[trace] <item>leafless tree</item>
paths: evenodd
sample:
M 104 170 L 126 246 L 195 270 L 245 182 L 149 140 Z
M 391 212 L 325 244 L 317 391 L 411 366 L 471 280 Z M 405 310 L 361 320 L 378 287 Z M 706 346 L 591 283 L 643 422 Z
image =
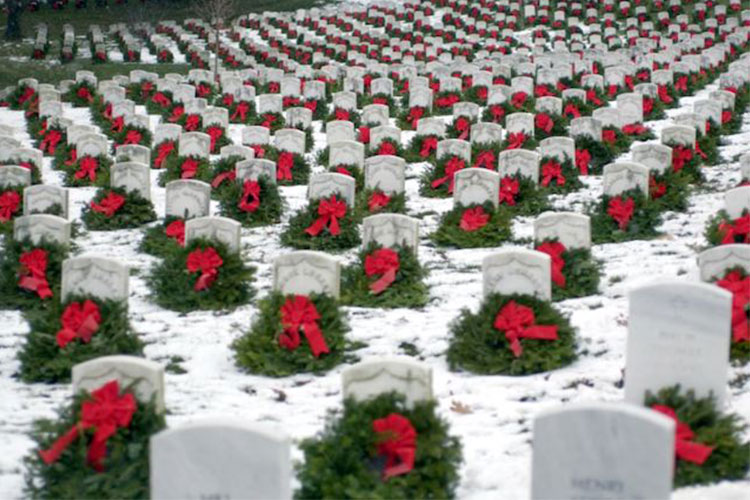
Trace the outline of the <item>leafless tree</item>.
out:
M 214 46 L 214 62 L 213 75 L 214 81 L 216 81 L 218 72 L 219 60 L 219 34 L 225 23 L 230 22 L 232 18 L 236 15 L 238 8 L 237 0 L 198 0 L 194 2 L 193 11 L 197 17 L 201 18 L 208 23 L 215 36 L 216 42 Z

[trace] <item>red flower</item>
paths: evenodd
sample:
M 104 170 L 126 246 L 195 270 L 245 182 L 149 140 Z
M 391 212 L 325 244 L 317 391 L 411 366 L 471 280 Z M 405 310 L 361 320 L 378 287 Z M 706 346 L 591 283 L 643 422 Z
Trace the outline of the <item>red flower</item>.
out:
M 565 246 L 561 243 L 556 241 L 544 242 L 535 248 L 538 251 L 544 253 L 550 256 L 551 260 L 551 279 L 556 285 L 562 288 L 566 287 L 566 279 L 562 271 L 565 265 L 563 255 L 567 250 Z
M 389 202 L 390 204 L 391 197 L 385 193 L 381 191 L 374 191 L 371 195 L 368 201 L 368 206 L 369 212 L 375 212 L 379 211 L 388 206 Z
M 516 358 L 520 357 L 523 351 L 520 340 L 524 338 L 528 339 L 545 340 L 555 340 L 558 338 L 557 333 L 557 327 L 553 325 L 548 326 L 535 324 L 535 315 L 531 308 L 518 304 L 511 299 L 498 313 L 493 324 L 494 328 L 505 333 L 505 337 L 509 343 L 509 347 Z
M 608 204 L 607 213 L 617 223 L 620 230 L 626 230 L 629 223 L 633 215 L 635 206 L 633 198 L 628 198 L 624 200 L 619 196 L 610 199 Z
M 20 267 L 18 287 L 37 293 L 42 300 L 53 296 L 46 277 L 46 271 L 48 263 L 47 252 L 43 249 L 38 248 L 22 254 L 19 259 Z
M 520 189 L 520 185 L 518 180 L 512 177 L 506 176 L 501 179 L 499 193 L 499 200 L 500 204 L 506 204 L 513 207 L 516 203 L 516 197 L 518 194 Z
M 283 330 L 279 337 L 279 345 L 289 350 L 294 350 L 301 344 L 300 329 L 304 333 L 314 357 L 318 358 L 321 354 L 330 352 L 322 332 L 317 322 L 321 318 L 314 304 L 308 297 L 301 295 L 295 295 L 287 298 L 280 310 L 281 316 L 281 323 Z
M 686 423 L 679 420 L 674 409 L 664 405 L 652 405 L 651 408 L 656 411 L 673 419 L 676 423 L 675 438 L 675 456 L 679 459 L 701 465 L 707 460 L 713 451 L 714 447 L 691 441 L 694 437 L 694 433 Z
M 185 222 L 181 219 L 177 219 L 170 223 L 166 228 L 165 232 L 168 237 L 175 240 L 180 246 L 184 246 L 185 240 Z
M 186 259 L 186 266 L 189 273 L 201 272 L 194 286 L 194 291 L 200 291 L 209 288 L 212 283 L 218 278 L 218 267 L 223 266 L 223 260 L 213 247 L 209 247 L 204 250 L 198 249 L 191 252 Z
M 453 156 L 445 164 L 444 169 L 445 175 L 442 177 L 432 182 L 431 187 L 435 189 L 447 182 L 449 183 L 448 190 L 449 194 L 453 192 L 454 182 L 454 177 L 455 173 L 467 167 L 463 159 Z
M 386 460 L 382 479 L 386 480 L 392 477 L 405 474 L 413 470 L 416 454 L 417 433 L 408 418 L 396 413 L 392 413 L 384 418 L 373 420 L 373 431 L 379 435 L 377 453 L 385 456 Z
M 482 206 L 478 206 L 473 208 L 467 208 L 462 215 L 459 225 L 460 229 L 467 232 L 472 232 L 483 228 L 489 221 L 491 215 L 486 214 Z
M 243 193 L 237 207 L 242 211 L 247 212 L 254 212 L 260 207 L 260 184 L 254 180 L 245 180 L 243 184 Z M 248 201 L 249 197 L 253 200 Z
M 370 289 L 372 293 L 376 295 L 381 293 L 395 281 L 396 275 L 399 269 L 399 258 L 398 253 L 389 248 L 381 248 L 366 256 L 364 264 L 365 274 L 369 277 L 380 275 L 380 278 L 370 284 Z
M 535 127 L 542 130 L 546 133 L 550 133 L 554 126 L 554 122 L 548 114 L 544 113 L 540 113 L 535 116 Z
M 56 341 L 59 347 L 63 348 L 69 343 L 76 339 L 80 339 L 84 343 L 89 343 L 93 335 L 97 331 L 102 320 L 100 312 L 96 303 L 90 300 L 82 302 L 71 302 L 65 309 L 60 319 L 62 328 L 56 333 Z
M 15 191 L 10 190 L 3 192 L 0 196 L 0 223 L 9 221 L 18 210 L 21 199 L 21 196 Z
M 324 228 L 328 227 L 329 233 L 334 236 L 338 236 L 340 233 L 339 219 L 345 217 L 347 210 L 347 206 L 345 202 L 337 199 L 335 194 L 329 198 L 320 200 L 317 211 L 318 215 L 318 219 L 304 231 L 309 235 L 314 237 L 318 235 Z
M 541 184 L 546 187 L 553 181 L 557 181 L 556 182 L 558 186 L 564 186 L 566 180 L 562 172 L 562 168 L 560 164 L 553 160 L 551 160 L 542 165 L 542 180 Z
M 56 441 L 50 449 L 39 451 L 42 460 L 48 465 L 56 462 L 68 446 L 87 429 L 94 429 L 94 434 L 88 449 L 87 460 L 96 471 L 103 471 L 102 462 L 106 456 L 106 448 L 107 440 L 116 433 L 118 428 L 124 428 L 129 426 L 133 415 L 137 409 L 136 397 L 129 393 L 119 396 L 119 385 L 117 380 L 112 380 L 91 393 L 92 399 L 82 402 L 80 421 Z

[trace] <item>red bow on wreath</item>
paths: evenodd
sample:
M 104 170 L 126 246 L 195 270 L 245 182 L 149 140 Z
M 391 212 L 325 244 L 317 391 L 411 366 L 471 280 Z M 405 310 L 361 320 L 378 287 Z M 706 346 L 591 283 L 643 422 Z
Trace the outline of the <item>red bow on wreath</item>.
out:
M 385 456 L 386 460 L 382 479 L 386 480 L 392 477 L 405 474 L 413 469 L 416 456 L 416 442 L 417 434 L 409 419 L 397 413 L 392 413 L 384 418 L 373 420 L 373 431 L 379 435 L 377 447 L 377 454 Z
M 233 182 L 236 178 L 236 171 L 233 169 L 231 169 L 220 173 L 215 176 L 211 184 L 212 188 L 218 188 L 223 182 L 228 180 Z
M 194 291 L 200 291 L 209 288 L 212 283 L 218 278 L 218 268 L 223 265 L 223 260 L 213 247 L 209 247 L 204 250 L 198 249 L 191 252 L 186 259 L 186 266 L 189 273 L 201 272 L 194 286 Z
M 314 304 L 306 295 L 295 295 L 286 299 L 280 310 L 283 331 L 279 337 L 279 345 L 289 350 L 294 350 L 301 344 L 300 329 L 304 333 L 313 355 L 317 358 L 322 354 L 330 352 L 322 332 L 317 322 L 321 318 Z
M 124 121 L 124 117 L 122 116 L 118 116 L 112 120 L 111 125 L 110 131 L 114 133 L 118 133 L 122 132 L 123 129 L 125 124 Z
M 565 265 L 565 261 L 563 255 L 567 249 L 562 243 L 556 241 L 552 242 L 544 242 L 535 249 L 550 256 L 551 260 L 551 277 L 553 282 L 558 286 L 562 288 L 566 287 L 566 279 L 562 271 Z
M 96 303 L 90 300 L 82 302 L 73 302 L 68 305 L 61 316 L 61 323 L 62 329 L 57 332 L 56 336 L 56 340 L 59 347 L 63 348 L 69 343 L 78 338 L 84 343 L 89 343 L 93 335 L 98 329 L 101 322 L 101 317 L 99 309 Z
M 556 161 L 551 160 L 542 165 L 542 186 L 546 187 L 555 180 L 558 186 L 564 186 L 566 180 L 562 172 L 562 166 Z
M 267 113 L 263 115 L 263 121 L 260 125 L 264 127 L 270 129 L 275 121 L 277 120 L 277 116 L 275 114 L 271 113 Z
M 419 154 L 421 158 L 427 158 L 432 152 L 436 151 L 437 147 L 438 139 L 435 137 L 426 137 L 422 142 Z
M 528 95 L 524 92 L 517 92 L 511 96 L 511 104 L 514 108 L 518 109 L 522 107 L 526 102 Z
M 503 307 L 497 315 L 493 324 L 494 328 L 503 332 L 515 357 L 520 357 L 523 350 L 520 341 L 521 338 L 544 340 L 555 340 L 558 338 L 557 331 L 557 327 L 553 325 L 536 325 L 534 311 L 530 308 L 522 305 L 518 305 L 515 301 L 511 300 Z
M 589 175 L 589 167 L 591 159 L 591 155 L 587 149 L 575 149 L 575 163 L 581 175 Z
M 77 91 L 76 94 L 78 98 L 85 100 L 90 103 L 93 101 L 93 97 L 91 93 L 88 88 L 84 87 L 80 87 Z
M 472 232 L 483 228 L 488 222 L 490 218 L 489 214 L 486 214 L 482 206 L 477 206 L 479 207 L 467 208 L 463 213 L 459 225 L 460 229 L 466 232 Z
M 609 144 L 615 144 L 617 137 L 616 133 L 615 131 L 610 129 L 611 130 L 603 130 L 602 133 L 602 141 Z
M 475 168 L 485 168 L 490 170 L 494 170 L 496 162 L 495 152 L 491 150 L 486 150 L 479 153 L 478 154 L 474 163 L 472 166 Z
M 162 168 L 164 162 L 167 158 L 175 149 L 175 143 L 172 141 L 168 141 L 161 144 L 158 149 L 157 156 L 154 161 L 155 168 Z
M 388 141 L 382 141 L 378 148 L 377 155 L 397 155 L 397 150 L 394 144 Z
M 520 184 L 518 180 L 512 177 L 506 176 L 501 179 L 499 193 L 499 203 L 513 206 L 516 204 L 516 196 L 518 195 L 520 188 Z
M 45 250 L 37 248 L 22 254 L 19 259 L 21 267 L 18 284 L 19 287 L 29 291 L 36 292 L 39 298 L 44 299 L 49 298 L 53 296 L 46 277 L 46 271 L 48 263 L 48 256 Z
M 554 126 L 554 122 L 548 114 L 544 113 L 540 113 L 535 116 L 535 127 L 547 133 L 551 132 Z
M 456 121 L 455 128 L 459 135 L 458 139 L 462 140 L 466 140 L 470 133 L 471 127 L 471 121 L 464 117 L 459 117 Z
M 722 236 L 721 244 L 730 244 L 738 242 L 736 238 L 740 238 L 740 242 L 750 243 L 750 214 L 737 218 L 732 221 L 724 221 L 719 224 L 719 232 Z
M 206 133 L 210 136 L 210 151 L 214 152 L 216 147 L 216 143 L 221 139 L 224 134 L 223 128 L 216 126 L 211 126 L 206 129 Z
M 505 109 L 500 105 L 493 105 L 489 107 L 490 113 L 494 122 L 499 122 L 503 120 L 505 113 Z
M 0 222 L 6 222 L 12 219 L 14 213 L 18 211 L 21 199 L 20 195 L 16 191 L 8 190 L 0 195 Z
M 88 177 L 90 182 L 94 182 L 97 177 L 96 171 L 98 167 L 98 159 L 90 156 L 86 156 L 79 160 L 79 169 L 75 172 L 74 177 L 79 180 Z
M 318 219 L 304 231 L 311 236 L 317 236 L 327 226 L 331 235 L 336 236 L 340 234 L 340 228 L 338 219 L 343 218 L 346 214 L 347 210 L 347 206 L 345 202 L 337 199 L 335 194 L 327 199 L 320 199 L 318 207 Z
M 633 215 L 635 204 L 633 198 L 628 198 L 624 200 L 619 196 L 610 199 L 608 204 L 607 213 L 618 225 L 620 230 L 626 230 L 629 223 Z
M 172 222 L 166 227 L 165 232 L 166 236 L 173 239 L 177 241 L 180 246 L 184 246 L 185 240 L 185 222 L 181 219 L 177 219 Z
M 40 149 L 47 152 L 48 155 L 54 155 L 57 146 L 62 139 L 62 134 L 58 130 L 52 129 L 47 132 L 44 137 L 40 145 Z
M 693 156 L 693 152 L 691 148 L 680 145 L 675 145 L 672 149 L 672 166 L 674 172 L 678 172 L 682 170 L 686 164 L 692 160 Z
M 410 109 L 406 119 L 410 124 L 413 129 L 416 129 L 419 119 L 423 116 L 425 112 L 424 108 L 415 106 Z
M 717 281 L 717 285 L 732 293 L 733 297 L 732 308 L 732 338 L 733 342 L 737 342 L 750 341 L 750 319 L 745 309 L 750 305 L 750 275 L 742 278 L 739 272 L 735 271 L 731 271 L 722 279 Z
M 631 135 L 639 136 L 643 134 L 647 133 L 648 129 L 640 123 L 636 123 L 634 124 L 630 124 L 626 125 L 622 128 L 622 132 L 626 135 L 633 136 Z
M 99 472 L 103 471 L 103 461 L 106 456 L 106 447 L 108 439 L 115 434 L 118 428 L 124 428 L 128 427 L 137 408 L 136 398 L 130 393 L 120 396 L 119 383 L 114 379 L 91 393 L 92 399 L 82 402 L 80 421 L 54 442 L 51 448 L 39 452 L 42 459 L 48 465 L 57 461 L 68 446 L 87 429 L 94 429 L 94 434 L 88 449 L 87 458 L 89 464 Z
M 136 130 L 129 130 L 126 134 L 124 139 L 123 144 L 140 144 L 142 139 L 142 135 L 140 131 Z
M 507 138 L 508 144 L 506 148 L 507 150 L 518 149 L 523 146 L 526 139 L 526 136 L 524 132 L 517 132 L 515 133 L 510 133 Z
M 692 441 L 694 433 L 686 423 L 679 420 L 674 409 L 664 405 L 652 405 L 651 408 L 656 411 L 673 419 L 676 423 L 675 446 L 675 454 L 678 459 L 701 465 L 709 458 L 713 451 L 714 447 Z
M 387 207 L 390 202 L 391 197 L 385 193 L 381 191 L 374 191 L 371 195 L 368 201 L 368 206 L 369 212 L 375 212 Z
M 581 114 L 579 110 L 578 107 L 572 104 L 567 104 L 564 108 L 563 114 L 566 116 L 569 116 L 573 118 L 578 118 L 582 115 Z
M 197 172 L 199 166 L 199 162 L 192 158 L 186 158 L 183 162 L 180 167 L 181 173 L 181 179 L 189 179 L 194 178 Z
M 365 126 L 363 126 L 359 128 L 358 135 L 358 141 L 364 144 L 369 144 L 370 140 L 370 128 Z
M 294 157 L 293 153 L 287 151 L 283 151 L 279 153 L 277 163 L 277 180 L 286 180 L 290 181 L 293 179 L 292 174 L 292 168 L 294 164 Z
M 92 201 L 90 205 L 93 211 L 104 215 L 109 218 L 113 216 L 125 203 L 125 197 L 124 197 L 112 191 L 98 203 Z
M 239 121 L 244 123 L 246 120 L 246 116 L 250 109 L 249 103 L 243 101 L 238 103 L 234 111 L 230 117 L 230 121 L 235 121 L 239 118 Z
M 454 179 L 455 173 L 465 168 L 466 164 L 463 159 L 453 156 L 445 164 L 445 175 L 442 177 L 433 181 L 431 185 L 432 189 L 436 189 L 447 182 L 449 183 L 448 188 L 449 193 L 453 193 L 454 183 Z
M 364 265 L 365 273 L 368 277 L 379 275 L 381 277 L 370 285 L 371 292 L 376 295 L 381 293 L 395 281 L 396 275 L 399 269 L 399 258 L 398 253 L 389 248 L 381 248 L 366 256 Z
M 239 210 L 246 212 L 254 212 L 260 207 L 260 184 L 254 180 L 246 180 L 243 185 L 243 189 L 242 196 L 238 204 Z M 248 201 L 249 197 L 253 200 Z
M 669 91 L 665 85 L 659 85 L 657 90 L 657 94 L 661 102 L 668 105 L 673 102 L 673 98 L 669 95 Z
M 345 121 L 349 121 L 350 117 L 350 113 L 347 109 L 336 108 L 334 111 L 334 116 L 336 120 Z
M 196 131 L 200 126 L 201 116 L 197 114 L 192 114 L 187 116 L 184 127 L 185 131 Z

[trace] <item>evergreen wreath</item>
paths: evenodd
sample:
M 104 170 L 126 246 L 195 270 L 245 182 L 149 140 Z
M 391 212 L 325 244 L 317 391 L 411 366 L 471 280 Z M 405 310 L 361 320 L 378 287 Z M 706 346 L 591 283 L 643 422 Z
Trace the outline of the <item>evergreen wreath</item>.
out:
M 429 162 L 434 165 L 437 160 L 436 158 L 437 144 L 442 138 L 436 135 L 415 135 L 411 140 L 406 148 L 403 152 L 403 158 L 409 163 Z
M 562 246 L 563 251 L 559 255 L 563 264 L 560 273 L 564 281 L 556 280 L 554 271 L 556 263 L 555 257 L 547 252 L 552 259 L 552 300 L 557 301 L 588 296 L 597 294 L 603 265 L 601 261 L 594 258 L 589 248 L 566 248 Z M 538 243 L 536 249 L 541 251 L 539 245 L 546 243 L 554 248 L 559 241 L 555 238 L 550 238 Z M 556 250 L 561 249 L 557 246 Z
M 373 242 L 360 252 L 356 263 L 344 269 L 342 276 L 342 290 L 341 303 L 361 307 L 396 308 L 402 307 L 413 308 L 420 308 L 426 305 L 429 299 L 429 289 L 424 283 L 427 272 L 420 264 L 417 257 L 412 249 L 400 245 L 391 249 L 397 256 L 397 269 L 394 281 L 380 292 L 373 291 L 372 287 L 381 278 L 382 274 L 377 273 L 372 276 L 367 276 L 367 258 L 384 248 Z
M 117 429 L 106 441 L 106 456 L 102 462 L 103 470 L 99 472 L 87 462 L 88 448 L 96 429 L 91 428 L 81 432 L 72 444 L 68 446 L 57 461 L 48 466 L 42 459 L 39 452 L 50 448 L 57 439 L 64 435 L 80 421 L 83 402 L 92 400 L 91 394 L 82 392 L 57 410 L 57 418 L 34 421 L 31 437 L 35 444 L 32 451 L 24 460 L 26 467 L 24 495 L 31 498 L 134 499 L 140 499 L 149 497 L 149 445 L 150 437 L 166 428 L 165 415 L 157 413 L 155 401 L 145 402 L 137 401 L 137 406 L 128 425 Z M 133 394 L 133 387 L 123 387 L 120 394 Z
M 308 184 L 311 168 L 304 156 L 299 154 L 283 151 L 265 146 L 264 149 L 264 158 L 274 161 L 276 165 L 277 184 L 282 186 L 297 185 L 303 185 Z M 286 178 L 284 171 L 288 169 L 291 173 L 291 179 Z M 260 157 L 256 153 L 256 158 Z
M 507 209 L 501 207 L 496 209 L 491 202 L 487 202 L 482 205 L 474 204 L 466 206 L 457 204 L 440 218 L 438 229 L 428 237 L 437 245 L 464 248 L 496 247 L 509 240 L 512 236 L 511 218 Z M 461 228 L 462 219 L 467 210 L 475 210 L 480 208 L 488 218 L 485 225 L 477 229 L 465 230 Z
M 366 148 L 366 156 L 369 157 L 384 155 L 396 156 L 404 159 L 405 151 L 400 141 L 397 141 L 392 138 L 383 138 L 376 147 L 371 141 Z
M 259 311 L 252 324 L 250 331 L 237 339 L 232 345 L 237 366 L 246 372 L 274 377 L 282 377 L 300 373 L 312 373 L 321 374 L 342 363 L 357 361 L 350 351 L 361 346 L 348 341 L 346 337 L 349 330 L 346 314 L 335 299 L 323 294 L 312 294 L 307 297 L 317 312 L 318 317 L 315 321 L 328 350 L 315 357 L 308 340 L 309 333 L 304 325 L 299 345 L 291 349 L 281 345 L 281 339 L 285 331 L 282 321 L 282 307 L 289 301 L 293 301 L 296 296 L 273 292 L 257 303 Z
M 31 185 L 42 184 L 41 170 L 41 166 L 37 165 L 33 162 L 29 160 L 23 160 L 17 157 L 13 157 L 4 160 L 0 160 L 0 166 L 9 165 L 20 166 L 29 169 L 31 172 Z
M 245 265 L 239 253 L 230 252 L 226 245 L 220 242 L 201 238 L 190 242 L 187 246 L 165 255 L 163 260 L 153 266 L 146 281 L 152 292 L 154 300 L 159 306 L 172 310 L 185 313 L 197 310 L 230 310 L 247 303 L 254 297 L 255 292 L 251 286 L 256 271 L 254 267 Z M 199 284 L 206 272 L 201 269 L 191 272 L 188 267 L 189 257 L 194 251 L 205 252 L 212 247 L 221 259 L 221 264 L 215 267 L 216 273 L 214 280 L 201 290 Z
M 244 227 L 251 227 L 264 226 L 279 223 L 283 212 L 283 202 L 278 188 L 275 183 L 269 180 L 265 176 L 261 176 L 255 181 L 244 181 L 257 184 L 259 188 L 259 205 L 254 209 L 242 209 L 241 205 L 244 199 L 244 183 L 232 180 L 224 189 L 219 200 L 221 215 L 241 222 Z
M 141 145 L 150 148 L 152 145 L 152 134 L 149 129 L 133 125 L 125 125 L 121 131 L 114 134 L 112 138 L 114 143 L 115 148 L 122 145 L 131 144 Z
M 296 467 L 301 488 L 294 493 L 296 499 L 319 498 L 438 498 L 453 499 L 459 480 L 459 468 L 462 461 L 462 448 L 459 438 L 449 435 L 448 423 L 438 416 L 435 401 L 421 401 L 407 407 L 404 395 L 393 392 L 381 394 L 362 403 L 349 398 L 344 401 L 343 411 L 331 410 L 327 416 L 325 429 L 317 436 L 305 440 L 299 445 L 306 456 L 304 462 Z M 382 480 L 382 471 L 386 460 L 377 453 L 379 434 L 373 431 L 373 420 L 384 418 L 395 413 L 407 418 L 416 432 L 416 454 L 413 467 L 409 472 Z
M 699 484 L 710 484 L 725 480 L 739 480 L 745 478 L 750 467 L 750 442 L 743 442 L 742 438 L 746 425 L 738 414 L 721 414 L 717 408 L 714 397 L 697 398 L 693 390 L 684 391 L 678 385 L 662 389 L 655 394 L 647 392 L 644 405 L 653 409 L 654 405 L 670 408 L 679 422 L 686 425 L 695 434 L 687 441 L 712 447 L 711 453 L 702 464 L 680 458 L 679 453 L 675 458 L 674 488 Z M 681 438 L 676 437 L 678 444 Z
M 705 236 L 711 246 L 715 246 L 734 243 L 750 243 L 750 233 L 744 232 L 742 223 L 750 218 L 750 209 L 745 209 L 739 218 L 735 219 L 731 218 L 726 210 L 722 209 L 712 218 L 707 223 L 705 232 Z M 739 221 L 739 229 L 733 227 Z
M 587 210 L 591 218 L 591 226 L 592 240 L 595 244 L 612 243 L 642 239 L 651 239 L 659 235 L 655 228 L 660 224 L 660 209 L 658 205 L 649 199 L 637 188 L 623 192 L 617 197 L 603 195 L 601 201 L 590 204 Z M 633 199 L 631 216 L 623 226 L 612 216 L 608 214 L 610 202 L 613 198 L 618 198 L 624 203 L 629 204 L 627 200 Z
M 307 207 L 300 209 L 296 214 L 292 216 L 287 227 L 281 235 L 281 244 L 298 249 L 304 249 L 328 251 L 345 250 L 355 247 L 360 244 L 360 235 L 355 215 L 352 207 L 346 206 L 346 211 L 344 216 L 337 219 L 339 227 L 339 234 L 335 235 L 332 233 L 328 223 L 315 237 L 305 231 L 312 226 L 320 219 L 319 208 L 322 202 L 330 203 L 331 197 L 324 199 L 310 200 Z M 346 203 L 340 195 L 334 195 L 339 203 Z
M 100 188 L 95 195 L 91 202 L 83 207 L 81 217 L 83 223 L 88 230 L 99 231 L 105 231 L 135 228 L 156 220 L 156 215 L 152 202 L 136 191 L 128 191 L 124 188 L 116 188 Z M 125 202 L 110 215 L 106 211 L 106 203 L 114 193 L 114 198 L 121 197 Z M 98 211 L 94 207 L 102 207 L 106 212 Z
M 552 194 L 564 194 L 576 191 L 584 187 L 579 171 L 574 165 L 572 160 L 566 156 L 564 161 L 561 163 L 557 157 L 545 156 L 540 159 L 540 174 L 539 189 Z
M 750 360 L 750 296 L 747 292 L 750 288 L 750 275 L 742 266 L 735 266 L 724 271 L 720 276 L 711 278 L 713 282 L 718 286 L 732 293 L 732 339 L 730 347 L 730 358 L 736 365 L 743 366 Z
M 184 246 L 184 229 L 185 219 L 175 216 L 166 216 L 163 221 L 147 228 L 137 250 L 156 256 L 163 257 L 179 250 Z M 166 233 L 170 227 L 178 233 L 177 237 L 172 237 Z
M 252 125 L 265 127 L 269 129 L 272 134 L 285 127 L 285 119 L 283 114 L 275 112 L 266 112 L 264 113 L 259 113 L 250 119 Z
M 212 181 L 211 167 L 208 159 L 189 156 L 178 156 L 170 155 L 165 162 L 165 167 L 159 176 L 158 185 L 164 187 L 170 181 L 182 179 L 190 179 L 199 180 L 210 184 Z M 187 162 L 191 167 L 195 165 L 196 167 L 193 174 L 183 178 L 184 172 L 182 166 Z
M 23 209 L 23 192 L 26 186 L 18 185 L 10 186 L 0 187 L 0 200 L 4 206 L 0 214 L 0 235 L 5 234 L 9 235 L 13 233 L 14 217 L 22 215 Z
M 671 168 L 661 173 L 651 172 L 649 180 L 649 190 L 650 198 L 662 211 L 671 211 L 684 212 L 688 206 L 688 197 L 691 191 L 690 184 L 690 178 L 686 173 L 680 172 L 674 172 Z
M 62 262 L 68 257 L 70 248 L 63 244 L 45 239 L 35 245 L 28 236 L 22 240 L 6 239 L 2 254 L 0 254 L 0 308 L 28 310 L 49 308 L 54 301 L 54 297 L 59 297 L 62 271 Z M 35 250 L 41 250 L 46 252 L 46 265 L 43 276 L 52 294 L 51 300 L 44 298 L 36 291 L 19 286 L 19 282 L 23 276 L 29 275 L 36 278 L 30 268 L 21 262 L 22 256 Z
M 588 166 L 588 173 L 592 175 L 601 175 L 604 166 L 613 162 L 615 158 L 614 151 L 601 141 L 597 141 L 586 135 L 581 135 L 575 138 L 575 144 L 576 152 L 581 151 L 588 151 L 590 158 Z
M 69 382 L 73 365 L 99 357 L 119 354 L 142 355 L 143 343 L 134 333 L 127 316 L 127 303 L 123 301 L 103 300 L 91 296 L 82 295 L 69 297 L 62 305 L 57 299 L 45 310 L 29 310 L 25 316 L 31 328 L 24 345 L 18 355 L 21 365 L 19 376 L 24 382 L 39 382 L 54 383 Z M 97 328 L 87 343 L 79 336 L 61 347 L 60 335 L 64 330 L 63 315 L 69 306 L 76 310 L 76 303 L 83 308 L 89 299 L 97 305 L 100 317 Z
M 358 221 L 367 216 L 384 213 L 395 213 L 406 214 L 406 196 L 405 192 L 388 194 L 378 189 L 372 189 L 368 188 L 357 192 L 355 206 L 355 216 Z
M 239 155 L 232 155 L 228 157 L 223 157 L 213 163 L 212 170 L 211 193 L 212 199 L 221 199 L 225 193 L 231 186 L 234 182 L 236 177 L 235 172 L 236 164 L 246 159 Z
M 425 169 L 420 179 L 420 195 L 430 198 L 447 198 L 452 196 L 453 190 L 455 173 L 471 166 L 470 162 L 457 156 L 450 155 L 444 157 Z
M 113 162 L 111 158 L 105 155 L 99 155 L 95 157 L 87 156 L 78 158 L 72 165 L 67 165 L 63 167 L 65 176 L 64 181 L 64 185 L 68 187 L 85 187 L 90 186 L 105 187 L 110 185 L 110 168 Z M 87 170 L 90 165 L 94 168 Z
M 492 375 L 526 375 L 558 369 L 572 363 L 577 358 L 575 332 L 566 317 L 560 313 L 548 302 L 526 295 L 504 295 L 495 293 L 484 298 L 477 313 L 473 313 L 468 309 L 462 309 L 459 316 L 450 325 L 451 337 L 446 359 L 451 370 L 464 370 L 479 374 Z M 533 310 L 533 325 L 556 327 L 556 339 L 552 340 L 520 337 L 522 352 L 516 357 L 507 336 L 507 332 L 502 331 L 494 326 L 498 318 L 509 304 L 513 304 Z
M 664 144 L 672 148 L 672 171 L 686 175 L 691 183 L 696 183 L 701 184 L 704 180 L 704 176 L 701 167 L 701 158 L 694 148 L 684 146 L 673 141 L 669 141 Z
M 536 215 L 548 210 L 550 208 L 547 191 L 536 184 L 532 179 L 517 173 L 512 175 L 501 178 L 500 185 L 500 205 L 508 209 L 513 215 Z

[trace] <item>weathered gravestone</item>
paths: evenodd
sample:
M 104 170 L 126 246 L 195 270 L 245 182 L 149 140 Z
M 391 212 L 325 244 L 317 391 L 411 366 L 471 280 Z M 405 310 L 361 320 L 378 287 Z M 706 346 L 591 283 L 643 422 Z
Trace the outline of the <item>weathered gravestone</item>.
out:
M 340 264 L 337 260 L 322 252 L 310 251 L 296 251 L 276 258 L 273 267 L 273 290 L 286 295 L 292 294 L 307 295 L 314 293 L 328 295 L 334 298 L 338 298 L 340 293 Z
M 367 247 L 372 241 L 384 247 L 393 247 L 401 245 L 411 248 L 416 253 L 419 241 L 419 221 L 411 217 L 400 214 L 377 214 L 364 218 L 363 223 L 363 247 Z
M 455 182 L 453 196 L 454 204 L 459 204 L 466 207 L 475 204 L 481 205 L 487 202 L 491 202 L 495 208 L 499 205 L 499 201 L 500 175 L 494 171 L 478 168 L 471 168 L 469 169 L 464 169 L 456 173 L 454 177 Z
M 201 181 L 193 180 L 175 180 L 166 184 L 166 216 L 173 216 L 183 218 L 200 217 L 207 216 L 209 213 L 211 190 L 210 184 Z
M 406 161 L 399 157 L 387 155 L 379 155 L 365 159 L 365 169 L 364 173 L 365 179 L 365 189 L 379 190 L 389 195 L 403 193 L 405 189 L 405 179 Z
M 727 244 L 708 249 L 700 253 L 697 258 L 697 261 L 700 273 L 700 279 L 705 282 L 709 282 L 723 277 L 727 270 L 737 267 L 744 269 L 745 273 L 750 274 L 750 245 L 744 244 Z
M 353 207 L 355 199 L 355 180 L 352 176 L 336 173 L 322 173 L 312 176 L 308 184 L 307 195 L 308 200 L 317 200 L 323 198 L 327 198 L 335 194 L 339 196 L 346 202 L 349 207 Z
M 63 245 L 68 245 L 71 237 L 71 223 L 65 219 L 54 215 L 44 214 L 35 214 L 16 217 L 13 222 L 13 238 L 19 242 L 27 238 L 35 245 L 37 245 L 44 240 L 54 242 Z
M 484 258 L 482 262 L 483 292 L 484 297 L 494 293 L 498 293 L 506 295 L 515 294 L 521 294 L 534 296 L 539 299 L 547 301 L 551 300 L 551 260 L 549 255 L 540 252 L 519 248 L 509 248 L 500 250 Z
M 112 166 L 111 170 L 110 185 L 115 188 L 122 188 L 129 192 L 135 192 L 145 199 L 150 200 L 150 168 L 148 164 L 133 162 L 118 163 Z
M 363 401 L 391 391 L 397 392 L 405 395 L 407 406 L 413 406 L 416 402 L 433 400 L 432 375 L 432 370 L 430 366 L 407 358 L 387 358 L 383 359 L 365 361 L 345 369 L 342 374 L 342 381 L 343 397 Z
M 564 245 L 568 250 L 573 249 L 588 249 L 591 245 L 591 235 L 590 220 L 589 216 L 572 212 L 544 212 L 538 216 L 534 223 L 534 238 L 536 242 L 541 242 L 547 239 L 555 239 Z
M 240 241 L 241 223 L 229 218 L 214 216 L 206 216 L 189 219 L 185 224 L 185 246 L 189 246 L 191 241 L 197 239 L 206 239 L 220 242 L 226 245 L 230 252 L 239 253 L 240 249 Z
M 89 257 L 70 258 L 63 261 L 62 268 L 62 280 L 61 299 L 64 303 L 70 295 L 91 295 L 102 300 L 127 301 L 129 293 L 129 273 L 127 267 L 113 260 L 97 257 Z

